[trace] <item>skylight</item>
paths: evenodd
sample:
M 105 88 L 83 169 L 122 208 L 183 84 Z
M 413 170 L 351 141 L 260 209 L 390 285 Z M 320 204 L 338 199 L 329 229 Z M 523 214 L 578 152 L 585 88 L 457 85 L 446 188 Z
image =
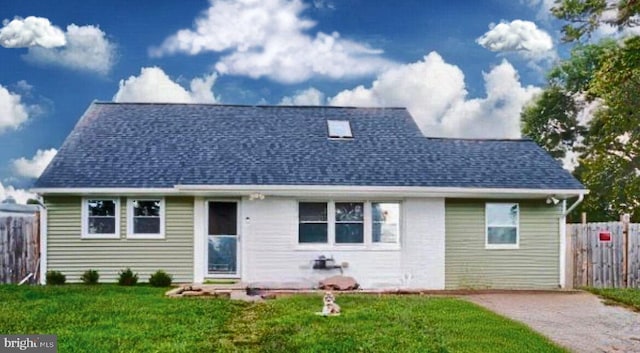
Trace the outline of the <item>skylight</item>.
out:
M 352 131 L 351 132 L 350 122 L 346 120 L 327 120 L 328 129 L 329 137 L 332 138 L 353 138 Z

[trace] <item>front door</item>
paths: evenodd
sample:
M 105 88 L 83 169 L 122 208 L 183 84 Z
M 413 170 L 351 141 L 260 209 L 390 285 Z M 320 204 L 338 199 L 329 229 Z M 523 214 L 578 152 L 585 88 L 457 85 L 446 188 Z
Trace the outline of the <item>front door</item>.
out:
M 237 277 L 239 273 L 238 262 L 238 203 L 231 201 L 210 201 L 208 204 L 208 251 L 207 272 L 209 276 L 226 277 Z

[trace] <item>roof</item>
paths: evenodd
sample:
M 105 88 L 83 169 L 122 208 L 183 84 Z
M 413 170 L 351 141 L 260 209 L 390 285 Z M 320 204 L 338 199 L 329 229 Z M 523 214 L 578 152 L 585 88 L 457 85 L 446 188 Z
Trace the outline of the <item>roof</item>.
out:
M 357 108 L 314 106 L 240 106 L 203 104 L 105 103 L 93 102 L 36 183 L 35 188 L 163 188 L 178 185 L 330 185 L 558 189 L 584 189 L 584 187 L 543 150 L 530 140 L 477 140 L 425 138 L 405 108 Z M 352 139 L 329 139 L 327 133 L 327 120 L 349 120 L 353 134 Z

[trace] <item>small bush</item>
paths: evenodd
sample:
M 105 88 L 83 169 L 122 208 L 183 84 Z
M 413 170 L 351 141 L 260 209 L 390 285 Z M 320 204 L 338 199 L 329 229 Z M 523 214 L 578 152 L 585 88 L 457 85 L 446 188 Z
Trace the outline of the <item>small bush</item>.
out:
M 118 281 L 119 285 L 128 286 L 132 286 L 136 284 L 138 280 L 138 275 L 137 273 L 133 273 L 130 268 L 125 269 L 127 270 L 122 270 L 119 274 L 119 279 Z
M 99 279 L 99 275 L 98 271 L 89 269 L 90 270 L 85 271 L 81 277 L 82 282 L 85 284 L 97 284 Z
M 168 274 L 164 271 L 162 270 L 158 270 L 158 271 L 151 275 L 149 279 L 149 282 L 152 286 L 157 287 L 168 287 L 171 285 L 172 281 L 172 276 Z
M 66 276 L 59 271 L 48 271 L 46 274 L 46 283 L 50 285 L 61 285 L 65 284 L 66 278 Z

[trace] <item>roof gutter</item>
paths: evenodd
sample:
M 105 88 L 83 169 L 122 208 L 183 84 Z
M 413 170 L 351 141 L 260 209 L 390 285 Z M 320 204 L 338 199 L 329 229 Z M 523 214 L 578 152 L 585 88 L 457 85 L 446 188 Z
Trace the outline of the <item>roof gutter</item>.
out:
M 574 197 L 589 191 L 584 189 L 536 189 L 514 188 L 483 188 L 461 187 L 431 187 L 409 186 L 364 186 L 342 185 L 176 185 L 175 189 L 183 193 L 199 195 L 249 195 L 258 193 L 267 196 L 316 196 L 320 197 L 335 194 L 341 196 L 369 196 L 373 194 L 378 196 L 401 197 L 439 197 L 462 198 L 525 198 L 534 199 L 546 197 L 553 195 L 564 198 Z
M 563 212 L 562 217 L 565 217 L 572 211 L 583 201 L 585 193 L 581 193 L 578 195 L 578 199 L 567 209 Z
M 534 199 L 547 197 L 551 195 L 561 198 L 568 198 L 582 195 L 589 191 L 584 189 L 537 189 L 515 188 L 483 188 L 461 187 L 430 187 L 408 186 L 364 186 L 342 185 L 175 185 L 174 187 L 160 188 L 35 188 L 29 191 L 46 195 L 119 195 L 123 196 L 144 195 L 177 195 L 210 196 L 228 196 L 232 197 L 260 194 L 267 196 L 292 196 L 325 197 L 331 195 L 350 197 L 366 197 L 372 195 L 394 197 L 438 197 L 461 198 L 486 198 L 490 199 L 511 198 Z
M 171 187 L 167 188 L 146 188 L 142 187 L 138 188 L 122 187 L 116 187 L 110 188 L 106 187 L 88 188 L 33 188 L 28 191 L 34 193 L 41 195 L 87 195 L 85 196 L 94 195 L 119 195 L 123 196 L 146 195 L 168 195 L 179 194 L 179 190 Z

